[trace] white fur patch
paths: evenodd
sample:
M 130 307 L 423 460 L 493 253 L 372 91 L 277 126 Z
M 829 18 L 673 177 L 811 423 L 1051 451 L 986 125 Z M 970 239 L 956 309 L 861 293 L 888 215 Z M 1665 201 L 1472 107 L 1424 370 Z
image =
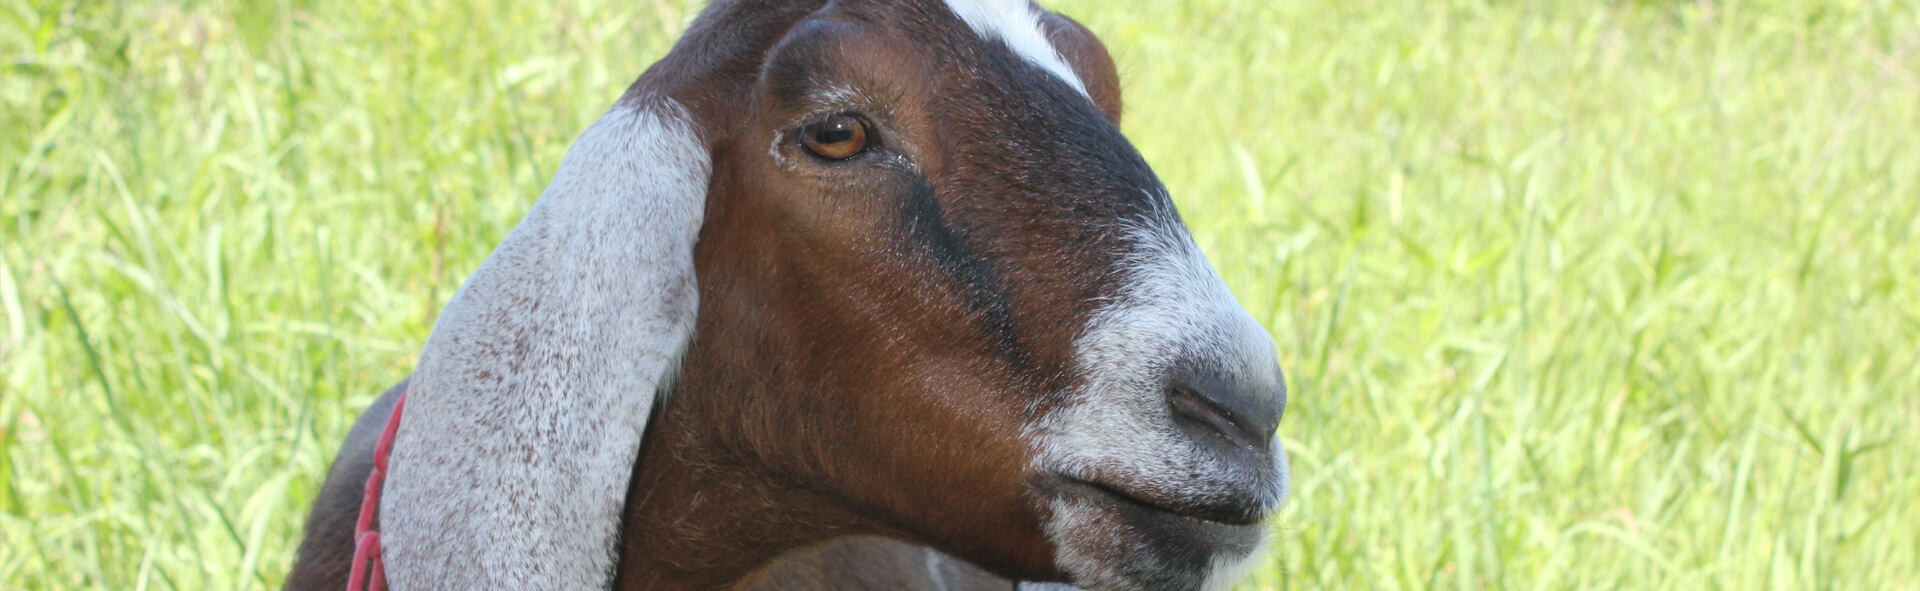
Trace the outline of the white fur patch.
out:
M 451 299 L 421 354 L 391 458 L 380 514 L 387 575 L 397 589 L 539 589 L 544 591 L 606 589 L 614 572 L 620 513 L 649 412 L 692 334 L 698 301 L 691 251 L 702 223 L 711 162 L 682 108 L 659 97 L 643 105 L 618 104 L 584 132 L 565 158 L 553 182 L 523 220 Z
M 1270 535 L 1262 538 L 1260 544 L 1251 552 L 1241 555 L 1226 553 L 1216 555 L 1213 559 L 1206 577 L 1200 586 L 1201 591 L 1227 591 L 1246 578 L 1259 563 L 1266 558 L 1271 547 L 1272 539 Z M 1282 453 L 1280 461 L 1285 462 L 1285 457 Z
M 950 591 L 946 581 L 946 575 L 943 568 L 946 560 L 940 553 L 928 548 L 923 550 L 925 554 L 925 567 L 928 572 L 929 579 L 936 587 L 937 591 Z
M 1077 361 L 1089 378 L 1077 402 L 1049 422 L 1058 423 L 1045 440 L 1044 459 L 1070 474 L 1106 473 L 1130 477 L 1133 484 L 1187 498 L 1237 496 L 1239 491 L 1210 487 L 1211 482 L 1187 477 L 1194 472 L 1216 476 L 1217 481 L 1243 471 L 1239 465 L 1221 462 L 1171 427 L 1160 385 L 1169 363 L 1182 358 L 1200 358 L 1275 392 L 1282 391 L 1275 347 L 1269 335 L 1240 306 L 1197 247 L 1182 229 L 1155 224 L 1131 229 L 1138 250 L 1130 259 L 1128 280 L 1111 304 L 1096 312 L 1085 335 L 1076 344 Z M 1284 489 L 1263 500 L 1274 509 L 1284 500 Z
M 1170 211 L 1128 229 L 1137 249 L 1127 260 L 1126 279 L 1118 295 L 1095 314 L 1076 346 L 1076 362 L 1088 378 L 1070 402 L 1037 425 L 1031 436 L 1039 443 L 1038 471 L 1110 483 L 1119 482 L 1135 494 L 1222 503 L 1253 493 L 1266 511 L 1277 510 L 1285 500 L 1290 479 L 1284 450 L 1274 442 L 1275 472 L 1262 473 L 1209 452 L 1174 428 L 1164 396 L 1162 377 L 1176 359 L 1202 360 L 1209 366 L 1235 374 L 1237 382 L 1277 393 L 1284 392 L 1272 338 L 1243 310 Z M 1126 589 L 1127 581 L 1111 562 L 1130 553 L 1118 532 L 1110 531 L 1102 511 L 1075 498 L 1053 499 L 1047 533 L 1061 551 L 1055 562 L 1084 586 Z M 1213 558 L 1209 572 L 1192 574 L 1203 589 L 1225 588 L 1238 581 L 1261 553 L 1252 546 L 1224 550 Z
M 1090 96 L 1082 82 L 1048 39 L 1038 20 L 1037 8 L 1027 0 L 945 0 L 949 8 L 984 39 L 1000 39 L 1017 55 L 1061 79 L 1084 96 Z

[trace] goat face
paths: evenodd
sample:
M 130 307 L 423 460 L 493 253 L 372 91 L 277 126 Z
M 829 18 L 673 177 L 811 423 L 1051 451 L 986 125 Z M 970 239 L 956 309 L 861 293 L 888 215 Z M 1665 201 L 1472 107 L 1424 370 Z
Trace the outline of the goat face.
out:
M 1024 2 L 922 0 L 898 3 L 843 1 L 778 17 L 712 9 L 652 75 L 669 81 L 651 86 L 689 108 L 712 153 L 712 180 L 695 260 L 702 308 L 692 346 L 665 412 L 701 408 L 704 447 L 787 488 L 809 490 L 871 529 L 932 545 L 1010 576 L 1061 579 L 1099 589 L 1199 589 L 1231 584 L 1260 551 L 1267 518 L 1285 499 L 1288 477 L 1284 451 L 1272 440 L 1286 397 L 1271 338 L 1238 305 L 1189 237 L 1160 181 L 1119 131 L 1118 80 L 1103 46 L 1078 24 Z

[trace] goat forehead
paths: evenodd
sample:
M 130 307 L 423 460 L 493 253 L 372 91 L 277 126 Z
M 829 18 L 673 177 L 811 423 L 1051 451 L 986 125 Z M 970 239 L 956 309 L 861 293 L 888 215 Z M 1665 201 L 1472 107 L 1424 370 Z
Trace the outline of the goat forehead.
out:
M 1027 0 L 945 0 L 946 5 L 979 36 L 988 41 L 999 40 L 1024 60 L 1061 79 L 1083 96 L 1091 98 L 1084 84 L 1050 41 L 1040 22 L 1039 9 Z

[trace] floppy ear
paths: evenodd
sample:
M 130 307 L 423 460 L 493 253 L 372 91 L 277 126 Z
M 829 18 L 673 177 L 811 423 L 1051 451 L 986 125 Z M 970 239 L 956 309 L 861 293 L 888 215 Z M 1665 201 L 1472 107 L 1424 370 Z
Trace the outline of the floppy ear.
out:
M 606 589 L 613 577 L 623 502 L 646 423 L 694 329 L 698 300 L 692 250 L 701 225 L 712 163 L 687 111 L 666 96 L 644 93 L 628 96 L 585 131 L 566 156 L 554 180 L 518 226 L 453 297 L 434 326 L 411 382 L 405 412 L 392 451 L 380 512 L 386 573 L 397 589 Z

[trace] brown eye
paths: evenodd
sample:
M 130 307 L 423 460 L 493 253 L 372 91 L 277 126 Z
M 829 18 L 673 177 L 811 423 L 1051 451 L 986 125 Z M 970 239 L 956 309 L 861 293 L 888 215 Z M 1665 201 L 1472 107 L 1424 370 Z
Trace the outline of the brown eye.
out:
M 829 118 L 825 121 L 807 126 L 801 130 L 801 140 L 804 147 L 810 152 L 819 157 L 831 160 L 843 160 L 857 155 L 868 147 L 869 135 L 866 123 L 862 118 L 854 115 L 841 114 Z

